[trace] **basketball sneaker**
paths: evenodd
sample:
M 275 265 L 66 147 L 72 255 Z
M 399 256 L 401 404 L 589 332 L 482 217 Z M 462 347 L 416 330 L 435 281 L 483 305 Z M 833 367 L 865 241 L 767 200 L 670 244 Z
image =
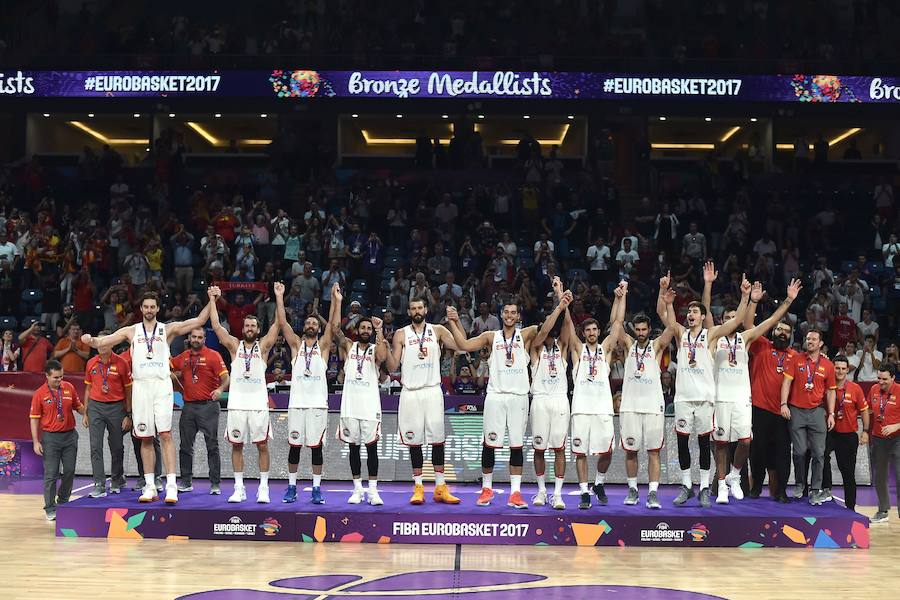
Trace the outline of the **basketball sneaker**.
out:
M 510 494 L 507 504 L 510 507 L 518 509 L 527 509 L 528 505 L 523 499 L 520 491 L 515 491 Z
M 262 486 L 262 485 L 258 487 L 257 494 L 257 503 L 270 503 L 270 499 L 269 490 L 268 486 Z
M 297 489 L 296 485 L 288 485 L 282 499 L 283 503 L 291 503 L 296 502 L 297 498 Z
M 727 485 L 732 496 L 737 500 L 743 500 L 744 494 L 741 484 L 740 477 L 732 477 L 730 474 L 725 477 L 725 482 Z
M 870 518 L 870 523 L 880 523 L 887 522 L 889 518 L 887 511 L 877 511 L 874 516 Z
M 221 491 L 220 484 L 212 484 L 210 488 L 209 495 L 220 495 Z
M 682 485 L 681 490 L 678 496 L 674 499 L 673 504 L 677 506 L 680 506 L 686 503 L 688 499 L 693 498 L 695 494 L 694 493 L 692 487 L 689 487 Z
M 178 492 L 184 493 L 185 492 L 189 492 L 193 491 L 193 486 L 191 481 L 187 481 L 183 480 L 181 484 L 178 485 Z
M 598 504 L 602 506 L 608 504 L 608 498 L 604 488 L 604 484 L 595 484 L 593 487 L 593 491 L 597 498 Z
M 415 505 L 420 505 L 424 504 L 425 500 L 424 496 L 425 492 L 424 490 L 424 486 L 418 484 L 414 486 L 414 491 L 412 496 L 410 500 L 410 504 Z
M 477 506 L 489 506 L 494 497 L 494 493 L 492 489 L 484 487 L 481 492 L 476 502 Z
M 821 493 L 821 498 L 823 502 L 830 502 L 834 500 L 831 488 L 824 488 Z
M 566 507 L 565 503 L 561 495 L 554 494 L 551 498 L 552 507 L 557 510 L 564 510 Z
M 355 488 L 351 496 L 349 497 L 347 502 L 350 504 L 359 504 L 363 501 L 364 491 L 362 488 Z
M 629 488 L 628 493 L 624 501 L 624 505 L 634 505 L 638 504 L 639 500 L 639 492 L 637 488 Z
M 460 504 L 460 499 L 451 493 L 447 484 L 443 484 L 435 487 L 433 498 L 435 502 L 450 504 Z
M 711 492 L 708 487 L 700 490 L 699 495 L 699 500 L 701 507 L 706 508 L 710 508 L 711 504 Z
M 313 486 L 311 493 L 311 502 L 314 504 L 325 504 L 325 499 L 320 487 L 318 486 Z
M 228 498 L 227 502 L 232 503 L 238 503 L 242 502 L 246 500 L 246 488 L 242 485 L 235 485 L 233 494 Z
M 729 504 L 729 487 L 725 480 L 719 480 L 718 487 L 716 502 L 718 504 Z
M 377 489 L 370 487 L 367 493 L 368 503 L 373 506 L 380 506 L 384 504 L 384 503 L 377 490 Z
M 591 508 L 591 495 L 588 493 L 581 493 L 578 508 L 584 510 Z
M 176 484 L 167 484 L 166 486 L 165 503 L 170 504 L 176 504 L 178 501 L 178 492 Z
M 92 498 L 99 498 L 108 496 L 107 495 L 105 484 L 95 484 L 93 489 L 89 495 Z
M 535 506 L 545 506 L 547 502 L 548 498 L 546 490 L 542 490 L 532 497 L 532 504 Z
M 154 501 L 158 500 L 158 494 L 155 486 L 145 486 L 142 493 L 139 498 L 139 502 L 144 503 L 154 502 Z
M 659 501 L 657 491 L 650 491 L 647 498 L 646 505 L 647 508 L 657 510 L 661 509 L 661 505 Z

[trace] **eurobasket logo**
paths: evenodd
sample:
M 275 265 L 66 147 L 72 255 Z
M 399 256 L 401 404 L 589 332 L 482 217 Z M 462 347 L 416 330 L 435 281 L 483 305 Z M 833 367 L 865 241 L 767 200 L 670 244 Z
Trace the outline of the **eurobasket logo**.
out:
M 695 523 L 689 531 L 688 529 L 688 533 L 691 537 L 691 541 L 696 542 L 705 542 L 709 535 L 709 530 L 704 524 L 700 523 Z
M 32 77 L 26 77 L 23 72 L 19 70 L 15 74 L 0 72 L 0 94 L 15 95 L 28 95 L 33 94 L 35 90 Z
M 684 542 L 685 530 L 671 529 L 668 523 L 664 522 L 659 522 L 655 529 L 642 529 L 640 533 L 641 542 Z
M 269 537 L 276 536 L 281 529 L 281 525 L 275 518 L 270 517 L 265 519 L 259 527 L 263 532 L 264 535 Z
M 227 523 L 218 523 L 214 524 L 214 529 L 213 533 L 216 535 L 229 536 L 254 536 L 257 528 L 257 524 L 247 524 L 243 523 L 241 518 L 237 516 L 232 516 Z

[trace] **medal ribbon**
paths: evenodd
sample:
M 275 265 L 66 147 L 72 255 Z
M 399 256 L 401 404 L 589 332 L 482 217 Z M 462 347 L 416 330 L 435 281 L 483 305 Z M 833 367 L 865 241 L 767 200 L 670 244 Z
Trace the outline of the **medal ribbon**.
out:
M 313 353 L 317 347 L 318 342 L 315 341 L 311 350 L 307 345 L 305 341 L 303 343 L 304 354 L 305 368 L 305 372 L 309 372 L 311 365 L 311 361 Z
M 256 349 L 258 342 L 254 343 L 249 352 L 247 352 L 246 347 L 242 340 L 241 345 L 244 352 L 242 357 L 244 361 L 245 367 L 245 373 L 249 373 L 251 369 L 251 364 L 254 350 Z
M 417 336 L 419 349 L 419 355 L 424 354 L 424 343 L 427 331 L 427 326 L 423 326 L 423 330 L 421 336 Z M 504 338 L 505 341 L 505 335 Z
M 811 363 L 807 355 L 806 365 L 807 367 L 807 387 L 813 384 L 814 375 L 818 370 L 821 359 L 821 355 L 817 360 L 815 366 L 815 370 L 811 370 Z
M 585 349 L 587 353 L 588 357 L 589 365 L 589 373 L 592 377 L 596 374 L 595 368 L 595 364 L 599 357 L 599 353 L 601 348 L 599 343 L 593 355 L 593 357 L 589 348 L 585 344 Z
M 357 355 L 355 359 L 357 364 L 357 372 L 360 376 L 362 373 L 362 369 L 366 358 L 372 346 L 368 346 L 361 354 L 359 344 L 357 341 Z
M 196 354 L 197 358 L 196 364 L 193 359 L 196 353 L 190 352 L 188 361 L 191 369 L 192 381 L 195 381 L 197 378 L 197 372 L 199 364 L 199 354 L 200 353 Z
M 153 342 L 155 338 L 156 333 L 158 324 L 153 327 L 152 333 L 149 337 L 142 319 L 142 326 L 143 332 L 145 336 L 145 341 L 147 348 L 147 353 L 152 355 L 153 351 Z
M 836 414 L 838 418 L 842 418 L 844 414 L 843 404 L 846 394 L 846 388 L 843 387 L 836 390 Z
M 734 344 L 733 346 L 728 336 L 725 336 L 726 343 L 728 347 L 728 354 L 730 363 L 736 363 L 737 339 L 737 334 L 735 334 L 734 339 Z
M 516 333 L 513 333 L 507 344 L 507 339 L 505 335 L 505 329 L 501 329 L 501 333 L 503 338 L 503 342 L 507 360 L 512 360 L 512 353 L 513 345 L 515 338 Z
M 689 356 L 689 362 L 696 362 L 696 346 L 703 332 L 702 328 L 693 341 L 691 339 L 691 333 L 689 329 L 687 332 L 687 337 Z
M 635 359 L 638 372 L 643 371 L 643 367 L 647 353 L 648 353 L 651 345 L 649 339 L 647 343 L 642 351 L 638 354 L 638 347 L 635 343 Z
M 559 351 L 555 342 L 551 350 L 547 352 L 548 360 L 549 363 L 548 368 L 550 373 L 556 372 L 556 358 L 558 354 L 557 351 Z
M 889 393 L 885 393 L 879 392 L 879 420 L 883 422 L 887 404 L 888 399 L 890 395 Z
M 102 383 L 102 388 L 105 393 L 109 388 L 108 384 L 108 380 L 109 370 L 111 366 L 111 363 L 106 365 L 106 370 L 103 369 L 104 364 L 101 358 L 98 362 L 98 369 L 101 375 Z

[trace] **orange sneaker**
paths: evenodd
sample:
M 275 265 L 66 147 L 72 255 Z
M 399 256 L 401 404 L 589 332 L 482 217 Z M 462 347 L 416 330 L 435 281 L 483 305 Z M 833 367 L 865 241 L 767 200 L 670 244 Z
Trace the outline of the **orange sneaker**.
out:
M 511 494 L 508 500 L 508 506 L 513 508 L 520 509 L 527 509 L 528 505 L 527 504 L 522 497 L 520 491 L 516 491 Z
M 489 506 L 494 497 L 494 493 L 492 489 L 487 487 L 483 488 L 479 497 L 475 503 L 479 506 Z
M 415 485 L 413 494 L 410 500 L 410 504 L 416 505 L 420 505 L 424 504 L 425 500 L 425 493 L 423 485 Z
M 460 499 L 452 495 L 447 485 L 443 484 L 435 487 L 433 498 L 435 502 L 450 504 L 460 504 Z

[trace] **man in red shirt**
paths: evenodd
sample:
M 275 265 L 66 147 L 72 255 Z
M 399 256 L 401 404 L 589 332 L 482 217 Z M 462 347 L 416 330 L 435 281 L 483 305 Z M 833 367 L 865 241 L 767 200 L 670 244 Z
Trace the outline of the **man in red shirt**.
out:
M 243 328 L 244 319 L 248 316 L 257 314 L 257 306 L 263 298 L 264 294 L 260 292 L 252 302 L 248 304 L 245 301 L 245 296 L 243 292 L 236 292 L 234 299 L 234 303 L 228 303 L 223 298 L 218 301 L 217 307 L 225 312 L 230 331 L 232 335 L 239 334 Z
M 812 474 L 809 498 L 810 505 L 819 505 L 823 503 L 822 487 L 823 465 L 827 432 L 833 430 L 835 423 L 834 407 L 836 383 L 833 363 L 820 352 L 824 344 L 821 330 L 811 328 L 806 335 L 807 352 L 799 355 L 785 368 L 781 392 L 781 414 L 790 424 L 795 480 L 795 498 L 802 498 L 807 473 L 805 457 L 808 449 L 811 453 Z
M 219 398 L 229 383 L 228 369 L 219 353 L 205 346 L 205 329 L 197 328 L 190 332 L 188 338 L 189 348 L 171 360 L 173 372 L 179 377 L 183 390 L 184 403 L 179 422 L 180 444 L 179 456 L 180 460 L 181 481 L 178 492 L 192 492 L 194 442 L 198 431 L 202 431 L 206 443 L 211 495 L 220 494 L 221 464 L 218 443 L 218 432 L 220 407 Z
M 790 435 L 788 423 L 781 414 L 780 397 L 785 366 L 790 364 L 797 353 L 789 346 L 794 327 L 786 319 L 775 326 L 771 341 L 763 337 L 757 338 L 749 347 L 751 356 L 750 371 L 752 406 L 752 434 L 750 457 L 752 482 L 749 494 L 751 498 L 758 498 L 761 494 L 766 471 L 769 477 L 770 496 L 779 502 L 785 503 L 790 502 L 786 494 L 786 489 L 791 467 L 790 451 Z M 751 300 L 744 325 L 746 329 L 752 328 L 756 302 Z
M 878 370 L 878 381 L 869 389 L 868 402 L 873 414 L 872 443 L 875 483 L 878 499 L 878 510 L 871 520 L 873 524 L 887 521 L 890 507 L 890 499 L 888 487 L 888 467 L 893 459 L 896 481 L 900 482 L 900 386 L 894 379 L 896 373 L 894 365 L 883 363 Z M 900 511 L 900 486 L 897 492 L 898 513 Z
M 832 483 L 831 462 L 831 453 L 834 451 L 843 482 L 845 502 L 848 509 L 855 510 L 856 500 L 856 489 L 855 470 L 858 447 L 868 443 L 869 418 L 868 405 L 864 392 L 859 385 L 848 379 L 849 363 L 846 356 L 840 355 L 833 360 L 836 381 L 835 428 L 827 433 L 823 472 L 823 501 L 829 501 L 833 499 L 831 492 Z M 858 426 L 858 416 L 862 417 L 863 426 L 861 434 L 857 434 Z
M 43 371 L 50 353 L 53 349 L 53 345 L 49 342 L 45 336 L 45 330 L 44 323 L 40 321 L 35 321 L 24 331 L 19 336 L 19 342 L 21 347 L 22 365 L 22 371 L 37 373 Z
M 63 366 L 64 371 L 71 373 L 79 373 L 84 371 L 88 360 L 90 357 L 91 348 L 85 344 L 80 339 L 83 331 L 77 321 L 71 324 L 68 331 L 68 336 L 59 340 L 54 348 L 52 358 L 60 361 Z
M 82 424 L 90 430 L 91 460 L 94 488 L 90 497 L 106 497 L 106 475 L 104 467 L 103 446 L 104 431 L 108 433 L 108 442 L 111 458 L 111 476 L 110 493 L 118 494 L 126 483 L 123 464 L 124 458 L 123 432 L 129 431 L 131 427 L 131 403 L 132 381 L 130 364 L 106 347 L 86 363 L 84 380 L 85 388 L 84 393 L 87 405 Z
M 30 412 L 30 423 L 34 452 L 43 457 L 44 467 L 44 508 L 47 520 L 54 521 L 56 517 L 56 505 L 68 502 L 71 494 L 75 473 L 78 443 L 78 436 L 73 411 L 84 414 L 85 408 L 74 387 L 69 383 L 63 381 L 63 367 L 57 360 L 46 361 L 45 372 L 47 381 L 36 390 L 32 397 Z M 62 476 L 60 476 L 60 464 L 62 464 Z M 60 480 L 58 490 L 56 480 Z
M 848 304 L 842 301 L 839 305 L 839 314 L 834 317 L 832 321 L 832 334 L 831 347 L 835 349 L 842 349 L 850 341 L 856 341 L 857 337 L 857 324 L 848 314 Z

